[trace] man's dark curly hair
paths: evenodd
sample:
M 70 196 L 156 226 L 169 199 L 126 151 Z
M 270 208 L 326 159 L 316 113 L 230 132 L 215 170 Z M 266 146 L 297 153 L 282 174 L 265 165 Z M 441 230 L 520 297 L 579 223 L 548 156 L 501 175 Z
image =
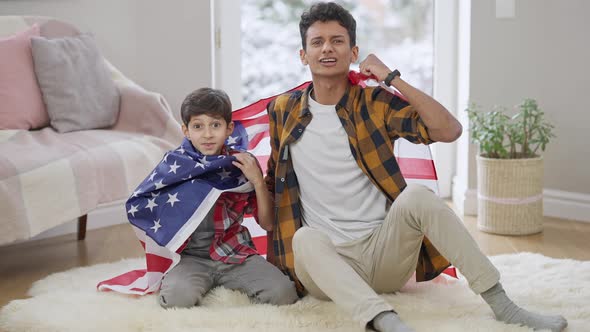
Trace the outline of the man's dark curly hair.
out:
M 187 127 L 192 116 L 204 114 L 218 118 L 223 118 L 228 125 L 232 119 L 232 108 L 230 99 L 224 91 L 210 88 L 200 88 L 190 93 L 184 100 L 181 106 L 181 117 L 183 122 Z
M 301 15 L 299 26 L 303 49 L 306 50 L 306 37 L 307 31 L 311 25 L 318 21 L 325 22 L 332 21 L 336 21 L 343 27 L 347 29 L 350 39 L 350 46 L 352 47 L 356 45 L 356 21 L 349 12 L 341 6 L 333 2 L 320 2 L 314 4 L 306 11 Z

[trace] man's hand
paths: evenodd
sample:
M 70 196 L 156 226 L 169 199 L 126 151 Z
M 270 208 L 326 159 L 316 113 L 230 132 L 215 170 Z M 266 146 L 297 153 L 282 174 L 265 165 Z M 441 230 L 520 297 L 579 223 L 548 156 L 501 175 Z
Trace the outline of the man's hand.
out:
M 380 59 L 373 54 L 370 54 L 360 63 L 359 68 L 361 73 L 370 76 L 372 75 L 376 77 L 378 81 L 384 81 L 387 76 L 391 71 Z
M 261 169 L 256 158 L 252 154 L 248 153 L 241 153 L 233 155 L 236 159 L 236 161 L 232 161 L 233 165 L 239 168 L 247 179 L 255 186 L 259 185 L 264 184 L 262 173 Z
M 452 142 L 459 138 L 462 132 L 462 127 L 459 121 L 441 104 L 425 93 L 415 88 L 397 76 L 394 80 L 391 81 L 391 85 L 403 95 L 416 110 L 426 125 L 430 138 L 435 141 L 446 142 Z M 391 71 L 385 64 L 374 55 L 370 54 L 360 64 L 360 70 L 363 75 L 373 75 L 379 81 L 384 81 Z

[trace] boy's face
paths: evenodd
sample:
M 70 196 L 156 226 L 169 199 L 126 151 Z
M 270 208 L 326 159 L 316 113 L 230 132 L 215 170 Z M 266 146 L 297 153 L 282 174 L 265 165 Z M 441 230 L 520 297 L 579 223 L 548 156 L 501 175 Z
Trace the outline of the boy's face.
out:
M 192 116 L 187 126 L 183 124 L 182 129 L 184 134 L 191 142 L 195 148 L 205 155 L 219 155 L 226 140 L 233 131 L 234 126 L 233 122 L 227 123 L 223 118 L 219 118 L 204 114 L 201 114 L 196 116 Z
M 358 60 L 358 46 L 350 47 L 350 37 L 347 30 L 336 21 L 329 21 L 325 22 L 317 21 L 311 25 L 307 31 L 306 40 L 306 49 L 300 50 L 300 56 L 301 60 L 304 65 L 309 65 L 311 72 L 314 77 L 329 77 L 347 75 L 351 64 Z

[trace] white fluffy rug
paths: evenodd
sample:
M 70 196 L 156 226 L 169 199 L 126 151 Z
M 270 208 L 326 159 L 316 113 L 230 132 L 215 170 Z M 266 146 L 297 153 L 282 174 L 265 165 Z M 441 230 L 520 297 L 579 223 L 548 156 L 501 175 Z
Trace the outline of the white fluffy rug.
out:
M 110 293 L 98 293 L 94 288 L 97 282 L 141 265 L 143 260 L 135 259 L 114 263 L 74 269 L 52 275 L 35 283 L 30 291 L 31 298 L 13 301 L 0 310 L 0 331 L 9 331 L 180 331 L 363 331 L 360 327 L 331 302 L 323 302 L 307 297 L 295 304 L 281 307 L 266 305 L 252 304 L 245 295 L 220 288 L 214 290 L 206 297 L 204 306 L 189 309 L 165 310 L 158 305 L 154 295 L 139 298 Z M 503 286 L 516 302 L 532 310 L 565 315 L 569 322 L 568 331 L 590 331 L 590 261 L 579 261 L 548 258 L 538 254 L 523 253 L 516 255 L 506 255 L 490 257 L 502 273 Z M 449 284 L 435 283 L 409 283 L 400 294 L 382 296 L 394 306 L 404 320 L 417 331 L 530 331 L 529 329 L 496 322 L 486 304 L 469 290 L 463 279 Z

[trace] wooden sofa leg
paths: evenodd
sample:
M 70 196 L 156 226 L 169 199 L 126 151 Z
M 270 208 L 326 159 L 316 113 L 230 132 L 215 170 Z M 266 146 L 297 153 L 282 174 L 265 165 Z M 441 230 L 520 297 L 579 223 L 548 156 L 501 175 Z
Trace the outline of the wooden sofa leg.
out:
M 87 219 L 87 215 L 83 215 L 78 218 L 78 234 L 77 238 L 80 242 L 80 240 L 84 240 L 86 235 Z

